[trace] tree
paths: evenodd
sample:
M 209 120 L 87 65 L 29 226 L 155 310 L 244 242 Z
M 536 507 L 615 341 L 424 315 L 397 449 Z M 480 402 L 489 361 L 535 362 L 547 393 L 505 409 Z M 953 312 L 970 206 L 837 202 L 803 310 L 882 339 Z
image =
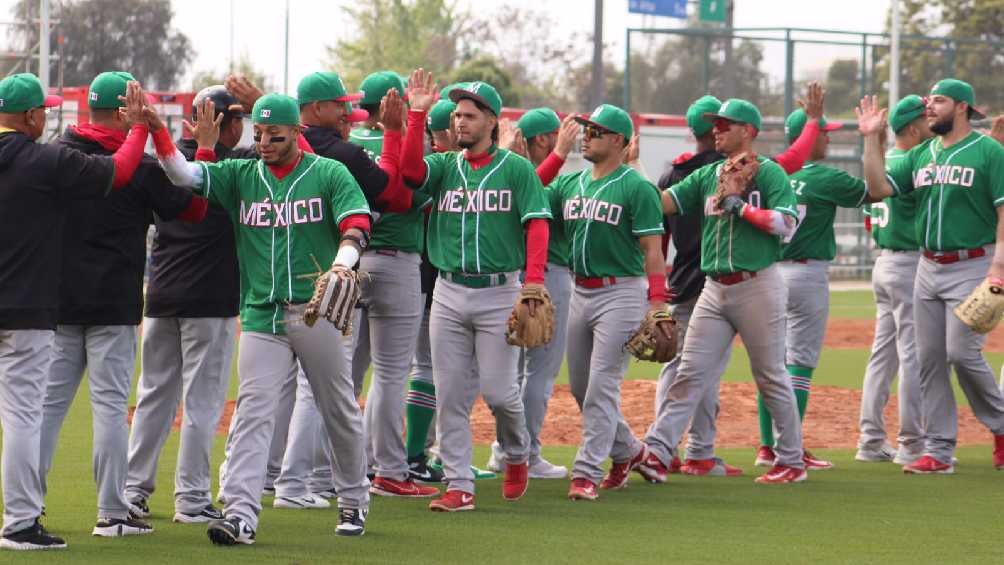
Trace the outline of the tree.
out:
M 449 79 L 442 82 L 449 83 L 464 81 L 481 81 L 492 85 L 499 93 L 505 106 L 516 107 L 520 106 L 521 102 L 519 94 L 514 88 L 513 82 L 507 71 L 503 69 L 493 57 L 485 55 L 481 55 L 468 60 L 457 67 L 448 75 Z
M 65 0 L 54 17 L 61 20 L 56 32 L 65 39 L 62 50 L 64 85 L 86 85 L 99 73 L 111 70 L 122 70 L 132 73 L 148 90 L 173 88 L 192 57 L 190 40 L 184 34 L 170 27 L 173 16 L 170 0 Z M 38 18 L 38 2 L 34 0 L 22 0 L 13 8 L 13 14 L 19 21 L 32 22 Z M 26 50 L 38 44 L 38 29 L 36 25 L 19 26 L 13 42 L 21 41 L 18 47 Z M 54 33 L 51 53 L 56 53 L 56 38 Z M 53 78 L 58 75 L 55 61 L 51 70 Z
M 266 92 L 273 90 L 272 86 L 264 73 L 255 67 L 247 53 L 242 53 L 240 57 L 234 66 L 233 73 L 245 75 L 256 85 Z M 220 71 L 216 69 L 204 70 L 195 74 L 192 80 L 192 90 L 197 92 L 206 87 L 212 85 L 223 84 L 225 78 L 230 74 L 229 70 Z
M 860 77 L 858 61 L 854 59 L 837 59 L 832 62 L 827 72 L 824 84 L 826 91 L 826 105 L 828 109 L 828 115 L 846 117 L 853 116 L 853 109 L 857 106 L 860 93 Z

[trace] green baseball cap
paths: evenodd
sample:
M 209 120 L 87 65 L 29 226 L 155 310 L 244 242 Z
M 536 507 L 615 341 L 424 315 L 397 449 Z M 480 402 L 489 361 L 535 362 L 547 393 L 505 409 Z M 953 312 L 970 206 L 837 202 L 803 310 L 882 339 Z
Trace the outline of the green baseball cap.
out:
M 429 111 L 427 120 L 430 131 L 442 131 L 450 128 L 451 118 L 452 114 L 456 108 L 456 104 L 449 100 L 438 100 Z
M 888 119 L 890 127 L 897 133 L 917 118 L 923 116 L 926 111 L 926 101 L 921 97 L 917 95 L 909 95 L 898 102 L 890 114 Z
M 470 83 L 466 82 L 455 82 L 457 83 L 452 83 L 444 87 L 440 90 L 440 99 L 449 99 L 449 95 L 452 90 L 459 88 L 464 88 Z
M 128 82 L 137 80 L 129 73 L 120 71 L 102 72 L 95 77 L 89 87 L 88 100 L 88 106 L 92 109 L 116 109 L 125 105 L 119 100 L 118 96 L 125 96 Z
M 704 114 L 717 112 L 722 103 L 718 98 L 710 95 L 705 95 L 700 98 L 690 105 L 686 113 L 686 118 L 687 124 L 695 136 L 699 137 L 705 134 L 712 129 L 713 125 L 712 123 L 704 119 Z
M 260 97 L 255 103 L 252 110 L 252 120 L 254 124 L 271 125 L 283 125 L 296 126 L 300 125 L 299 106 L 296 99 L 280 93 L 272 93 Z
M 971 111 L 971 118 L 976 119 L 984 119 L 986 115 L 976 109 L 974 103 L 974 91 L 972 87 L 969 83 L 953 78 L 947 78 L 939 81 L 933 85 L 930 94 L 947 96 L 958 102 L 963 102 L 967 103 Z
M 477 81 L 475 82 L 461 83 L 455 88 L 449 92 L 449 98 L 454 102 L 458 104 L 460 100 L 467 99 L 473 100 L 487 107 L 497 116 L 501 116 L 502 104 L 502 100 L 496 89 L 488 83 Z
M 392 71 L 378 71 L 367 76 L 359 86 L 364 96 L 360 99 L 360 104 L 380 104 L 383 97 L 391 88 L 396 89 L 401 96 L 405 97 L 405 83 L 398 74 Z
M 633 122 L 629 114 L 621 108 L 608 104 L 603 104 L 599 106 L 587 117 L 583 115 L 575 117 L 575 121 L 584 125 L 592 125 L 621 135 L 629 142 L 634 132 L 634 127 Z
M 364 97 L 364 93 L 348 93 L 340 76 L 333 72 L 316 72 L 308 75 L 299 82 L 297 89 L 297 98 L 300 105 L 306 104 L 317 101 L 329 101 L 346 102 L 347 116 L 350 122 L 358 122 L 365 121 L 368 117 L 368 112 L 359 108 L 354 108 L 351 103 L 360 100 Z
M 801 134 L 805 126 L 808 121 L 808 117 L 803 109 L 799 108 L 791 113 L 785 121 L 784 127 L 786 138 L 790 141 L 796 140 Z M 843 126 L 843 122 L 829 122 L 824 118 L 818 120 L 819 130 L 827 132 L 837 130 Z
M 748 101 L 741 99 L 733 98 L 725 101 L 716 112 L 708 112 L 704 114 L 704 119 L 712 122 L 717 118 L 722 118 L 727 120 L 751 125 L 759 131 L 761 128 L 761 116 L 760 112 L 755 105 Z
M 526 140 L 539 135 L 556 131 L 560 128 L 561 122 L 554 110 L 545 107 L 532 109 L 528 111 L 518 120 L 517 125 Z
M 46 95 L 38 78 L 30 73 L 19 73 L 0 80 L 0 113 L 19 113 L 39 107 L 55 107 L 62 104 L 62 98 L 54 95 Z

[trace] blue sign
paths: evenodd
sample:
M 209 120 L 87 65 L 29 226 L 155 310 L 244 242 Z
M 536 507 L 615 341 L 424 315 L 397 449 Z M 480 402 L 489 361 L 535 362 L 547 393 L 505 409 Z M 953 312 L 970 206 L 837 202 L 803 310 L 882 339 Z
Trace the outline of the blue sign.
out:
M 685 19 L 687 16 L 686 10 L 687 0 L 629 0 L 628 5 L 629 12 L 651 15 L 681 18 Z

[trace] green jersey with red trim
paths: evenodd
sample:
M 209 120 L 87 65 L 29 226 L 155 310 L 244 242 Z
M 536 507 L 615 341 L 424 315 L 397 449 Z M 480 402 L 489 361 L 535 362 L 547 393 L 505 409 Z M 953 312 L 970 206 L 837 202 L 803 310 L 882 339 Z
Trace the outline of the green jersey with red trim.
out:
M 555 265 L 568 266 L 570 250 L 566 227 L 562 218 L 562 210 L 563 200 L 560 191 L 555 189 L 556 184 L 553 180 L 545 189 L 548 197 L 553 218 L 550 222 L 549 231 L 548 257 L 547 262 Z
M 843 170 L 814 163 L 806 163 L 803 168 L 788 177 L 797 202 L 798 222 L 795 231 L 790 238 L 786 238 L 781 253 L 782 260 L 798 260 L 807 259 L 832 261 L 836 254 L 836 244 L 833 226 L 837 207 L 858 208 L 863 204 L 867 196 L 867 190 L 863 180 L 852 176 Z
M 919 240 L 917 231 L 916 212 L 917 206 L 916 199 L 919 193 L 912 192 L 898 197 L 891 197 L 864 207 L 864 213 L 871 218 L 871 232 L 874 240 L 879 248 L 900 251 L 918 250 L 919 246 Z M 906 156 L 907 151 L 893 147 L 886 154 L 886 160 L 887 166 L 900 160 Z

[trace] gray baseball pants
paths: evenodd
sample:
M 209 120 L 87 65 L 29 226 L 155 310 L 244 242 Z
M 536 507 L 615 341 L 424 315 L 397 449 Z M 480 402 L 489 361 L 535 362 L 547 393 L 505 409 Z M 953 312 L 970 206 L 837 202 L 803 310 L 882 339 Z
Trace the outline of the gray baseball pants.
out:
M 886 441 L 883 410 L 889 398 L 892 381 L 899 372 L 898 394 L 900 426 L 898 440 L 899 447 L 909 453 L 920 455 L 923 451 L 923 431 L 918 356 L 915 340 L 914 309 L 914 283 L 918 266 L 919 252 L 882 250 L 876 260 L 872 273 L 872 281 L 877 309 L 874 341 L 864 377 L 859 424 L 860 433 L 858 449 L 880 449 Z
M 572 471 L 572 478 L 584 478 L 598 484 L 604 476 L 603 464 L 609 456 L 615 463 L 630 460 L 642 447 L 641 442 L 635 438 L 620 410 L 621 384 L 631 356 L 622 348 L 633 332 L 637 330 L 648 309 L 646 294 L 648 283 L 641 277 L 618 277 L 615 284 L 593 289 L 589 289 L 576 285 L 571 296 L 567 335 L 568 367 L 570 389 L 582 412 L 582 443 L 578 449 Z
M 312 492 L 319 492 L 333 488 L 330 453 L 330 442 L 319 412 L 313 392 L 303 370 L 297 372 L 296 400 L 289 425 L 289 433 L 280 473 L 274 484 L 277 496 L 286 497 L 304 496 Z
M 786 261 L 777 263 L 782 278 L 787 289 L 787 322 L 785 364 L 814 369 L 817 365 L 826 331 L 829 307 L 828 261 L 816 260 L 809 260 L 805 263 Z
M 715 455 L 714 446 L 716 434 L 716 422 L 719 411 L 719 387 L 708 387 L 695 408 L 694 414 L 689 426 L 686 448 L 685 459 L 712 459 Z M 659 417 L 668 388 L 676 379 L 691 317 L 699 297 L 696 297 L 686 302 L 672 305 L 672 316 L 677 323 L 678 335 L 678 353 L 674 359 L 663 365 L 657 384 L 655 400 L 655 408 L 656 420 Z M 731 356 L 731 341 L 716 372 L 719 376 L 723 374 Z
M 720 379 L 719 369 L 737 333 L 741 336 L 749 357 L 754 380 L 772 415 L 777 429 L 775 450 L 778 464 L 802 469 L 802 434 L 793 390 L 785 365 L 786 292 L 778 267 L 771 266 L 758 272 L 756 277 L 731 285 L 724 285 L 709 278 L 697 303 L 691 319 L 676 378 L 665 392 L 656 420 L 649 429 L 645 441 L 659 460 L 668 467 L 681 438 L 708 386 L 718 390 Z
M 471 288 L 451 281 L 441 276 L 435 287 L 430 318 L 430 339 L 437 397 L 437 438 L 448 488 L 474 494 L 474 476 L 470 468 L 472 460 L 472 436 L 470 426 L 470 413 L 479 390 L 498 421 L 502 431 L 502 444 L 508 464 L 526 463 L 529 453 L 529 441 L 517 377 L 518 349 L 505 342 L 505 326 L 520 289 L 516 272 L 505 274 L 505 284 L 486 288 Z M 480 368 L 476 374 L 470 370 L 475 364 Z
M 170 431 L 178 404 L 182 401 L 183 413 L 179 450 L 175 474 L 175 511 L 185 513 L 197 513 L 211 503 L 210 459 L 212 446 L 226 396 L 236 335 L 236 318 L 147 318 L 143 324 L 141 372 L 137 386 L 136 405 L 129 441 L 126 499 L 150 498 L 156 488 L 157 466 L 161 451 Z
M 971 330 L 952 312 L 987 276 L 995 246 L 987 246 L 987 256 L 943 265 L 924 258 L 919 261 L 914 293 L 914 316 L 916 332 L 916 344 L 920 365 L 919 371 L 925 432 L 925 453 L 944 463 L 949 463 L 953 457 L 957 438 L 957 416 L 956 403 L 950 381 L 950 366 L 954 369 L 960 385 L 976 417 L 995 435 L 1004 434 L 1004 397 L 998 388 L 995 377 L 981 351 L 987 337 Z
M 3 432 L 2 453 L 0 465 L 3 499 L 3 535 L 14 533 L 33 525 L 34 520 L 41 515 L 44 502 L 44 494 L 39 467 L 43 404 L 52 355 L 53 330 L 14 330 L 0 329 L 0 424 Z
M 81 382 L 86 368 L 89 384 L 89 392 L 93 415 L 93 471 L 98 493 L 98 517 L 126 519 L 129 508 L 125 496 L 128 455 L 129 430 L 127 420 L 128 401 L 135 364 L 137 341 L 137 326 L 131 325 L 97 326 L 59 325 L 56 331 L 42 415 L 42 427 L 40 451 L 40 470 L 43 492 L 47 492 L 46 477 L 51 467 L 62 424 Z
M 229 517 L 237 516 L 256 529 L 261 508 L 261 494 L 265 481 L 269 447 L 272 438 L 281 386 L 297 360 L 310 384 L 335 453 L 333 473 L 340 507 L 368 508 L 369 498 L 362 437 L 362 418 L 353 390 L 344 348 L 331 346 L 341 341 L 341 334 L 329 323 L 322 321 L 311 328 L 302 323 L 303 304 L 288 306 L 284 314 L 286 335 L 245 332 L 241 334 L 238 362 L 240 382 L 227 480 L 221 487 L 225 503 L 224 513 Z

